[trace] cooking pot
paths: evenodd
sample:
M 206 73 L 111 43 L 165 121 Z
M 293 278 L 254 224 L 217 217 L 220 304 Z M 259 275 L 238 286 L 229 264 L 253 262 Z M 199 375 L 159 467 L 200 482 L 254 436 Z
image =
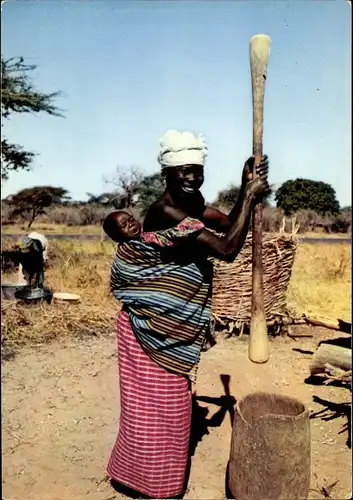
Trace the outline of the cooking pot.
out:
M 49 305 L 52 300 L 53 294 L 51 290 L 47 288 L 37 288 L 25 287 L 24 289 L 14 292 L 15 298 L 27 304 L 35 304 L 41 302 L 45 300 Z

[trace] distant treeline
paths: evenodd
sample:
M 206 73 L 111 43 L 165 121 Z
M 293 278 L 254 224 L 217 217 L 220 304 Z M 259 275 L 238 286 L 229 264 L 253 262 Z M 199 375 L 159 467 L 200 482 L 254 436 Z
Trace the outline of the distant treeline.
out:
M 263 226 L 265 232 L 281 232 L 279 231 L 291 232 L 294 227 L 299 227 L 299 233 L 314 231 L 320 231 L 328 234 L 333 233 L 351 233 L 352 215 L 350 206 L 336 214 L 319 215 L 315 211 L 309 210 L 300 210 L 290 216 L 286 216 L 283 209 L 266 206 L 264 210 Z M 63 224 L 69 226 L 77 226 L 100 225 L 108 213 L 114 210 L 114 207 L 91 203 L 72 203 L 60 205 L 54 205 L 46 209 L 45 213 L 40 215 L 36 218 L 36 222 L 44 223 Z M 2 201 L 1 221 L 2 225 L 10 225 L 22 223 L 26 224 L 31 215 L 22 214 L 21 217 L 12 217 L 10 208 Z M 138 207 L 133 207 L 134 215 L 144 220 Z M 223 205 L 213 204 L 214 206 L 218 206 L 221 210 L 227 213 L 230 209 Z
M 112 191 L 95 195 L 87 192 L 88 199 L 84 203 L 72 200 L 67 190 L 57 186 L 38 186 L 24 189 L 7 197 L 2 203 L 2 225 L 19 223 L 27 224 L 28 229 L 34 221 L 75 226 L 100 225 L 108 213 L 115 209 L 132 209 L 135 215 L 142 220 L 148 208 L 165 191 L 165 184 L 160 173 L 144 176 L 139 170 L 131 169 L 118 169 L 115 178 L 111 181 L 114 187 Z M 319 231 L 330 233 L 351 233 L 351 207 L 341 208 L 332 185 L 319 181 L 298 178 L 284 182 L 272 195 L 272 204 L 271 198 L 264 199 L 264 230 L 268 232 L 278 232 L 295 230 L 300 232 Z M 240 191 L 239 186 L 232 185 L 218 193 L 216 199 L 210 204 L 217 207 L 228 213 L 238 198 Z M 276 208 L 272 206 L 275 202 Z

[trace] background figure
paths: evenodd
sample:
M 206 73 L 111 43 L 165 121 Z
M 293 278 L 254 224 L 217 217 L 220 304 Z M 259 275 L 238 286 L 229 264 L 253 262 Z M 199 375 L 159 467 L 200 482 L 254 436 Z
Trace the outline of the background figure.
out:
M 48 250 L 48 239 L 43 235 L 32 231 L 28 236 L 22 237 L 17 245 L 20 252 L 19 277 L 18 284 L 26 284 L 30 286 L 38 287 L 42 288 L 44 284 L 44 265 L 48 258 L 47 248 Z
M 36 240 L 40 242 L 42 246 L 43 250 L 43 256 L 44 264 L 48 259 L 48 242 L 47 238 L 43 235 L 39 233 L 35 232 L 32 232 L 28 234 L 28 237 L 32 239 L 32 240 Z

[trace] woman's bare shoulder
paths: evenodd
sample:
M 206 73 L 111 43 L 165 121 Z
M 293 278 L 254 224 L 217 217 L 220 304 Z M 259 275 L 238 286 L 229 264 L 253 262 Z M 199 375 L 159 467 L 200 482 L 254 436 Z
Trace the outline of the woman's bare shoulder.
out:
M 165 219 L 167 211 L 166 208 L 168 203 L 166 199 L 162 196 L 150 205 L 146 213 L 144 220 L 143 227 L 144 231 L 154 231 L 160 229 L 161 222 Z
M 149 208 L 146 214 L 144 221 L 143 228 L 145 232 L 154 231 L 166 229 L 173 227 L 184 219 L 189 215 L 183 210 L 177 207 L 166 198 L 161 198 L 152 204 Z
M 146 213 L 146 218 L 151 215 L 155 216 L 155 215 L 164 213 L 168 204 L 167 200 L 163 198 L 159 198 L 159 199 L 152 203 L 149 207 Z

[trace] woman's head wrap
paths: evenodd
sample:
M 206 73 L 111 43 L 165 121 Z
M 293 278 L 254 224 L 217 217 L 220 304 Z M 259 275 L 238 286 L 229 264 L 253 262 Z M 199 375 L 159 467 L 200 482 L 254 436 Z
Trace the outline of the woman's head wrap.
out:
M 22 236 L 18 241 L 17 246 L 21 252 L 29 252 L 32 244 L 33 242 L 33 240 L 27 236 Z
M 158 157 L 158 161 L 162 168 L 182 166 L 183 165 L 204 165 L 208 153 L 208 149 L 201 134 L 196 136 L 190 132 L 180 132 L 173 130 L 168 130 L 160 140 L 160 152 Z
M 47 250 L 48 246 L 48 242 L 47 238 L 43 235 L 39 233 L 35 232 L 31 232 L 28 236 L 24 236 L 20 237 L 19 242 L 18 240 L 17 246 L 22 253 L 27 253 L 33 248 L 33 244 L 34 240 L 40 242 L 42 253 L 43 251 L 43 258 L 45 262 L 48 258 L 48 252 Z

